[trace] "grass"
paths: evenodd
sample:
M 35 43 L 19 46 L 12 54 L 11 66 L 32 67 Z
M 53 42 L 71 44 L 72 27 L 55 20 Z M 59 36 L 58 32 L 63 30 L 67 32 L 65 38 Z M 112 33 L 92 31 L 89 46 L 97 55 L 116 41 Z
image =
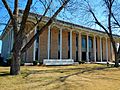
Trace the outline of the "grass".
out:
M 67 66 L 29 66 L 22 66 L 21 69 L 21 74 L 16 76 L 10 76 L 9 73 L 9 67 L 0 67 L 0 90 L 120 90 L 120 68 L 109 68 L 103 65 L 91 64 L 81 64 L 83 65 Z

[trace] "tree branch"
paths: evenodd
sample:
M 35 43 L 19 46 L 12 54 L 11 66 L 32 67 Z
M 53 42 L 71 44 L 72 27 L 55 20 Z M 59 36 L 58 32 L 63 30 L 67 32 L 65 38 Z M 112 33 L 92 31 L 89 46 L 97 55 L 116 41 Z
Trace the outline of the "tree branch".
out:
M 14 9 L 13 14 L 17 15 L 18 9 L 18 0 L 15 0 L 14 5 Z
M 11 10 L 6 1 L 7 0 L 2 0 L 3 3 L 9 14 L 11 19 L 13 20 L 14 19 L 13 14 Z
M 112 12 L 112 16 L 116 23 L 114 23 L 120 27 L 120 24 L 115 17 L 113 13 Z
M 49 4 L 44 13 L 40 18 L 35 25 L 31 30 L 34 30 L 37 25 L 41 22 L 44 16 L 45 16 L 49 9 L 52 2 L 52 0 L 51 0 Z
M 27 4 L 24 11 L 22 18 L 20 29 L 17 35 L 18 35 L 23 32 L 23 31 L 25 27 L 26 22 L 29 14 L 30 8 L 30 7 L 32 4 L 32 0 L 28 0 Z
M 96 25 L 97 24 L 104 29 L 107 34 L 109 35 L 109 33 L 105 27 L 99 22 L 94 13 L 92 10 L 89 10 L 93 17 L 94 17 L 95 21 Z
M 33 43 L 37 36 L 38 36 L 50 25 L 58 14 L 65 6 L 70 0 L 65 0 L 61 7 L 57 10 L 47 23 L 47 24 L 42 27 L 38 32 L 38 33 L 35 34 L 25 46 L 21 49 L 21 53 L 25 52 Z

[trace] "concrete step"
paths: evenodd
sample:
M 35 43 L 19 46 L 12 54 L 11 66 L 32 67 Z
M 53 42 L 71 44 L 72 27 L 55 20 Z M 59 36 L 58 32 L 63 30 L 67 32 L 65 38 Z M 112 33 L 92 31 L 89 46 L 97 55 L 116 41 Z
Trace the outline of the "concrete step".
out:
M 74 62 L 74 65 L 79 65 L 79 62 Z

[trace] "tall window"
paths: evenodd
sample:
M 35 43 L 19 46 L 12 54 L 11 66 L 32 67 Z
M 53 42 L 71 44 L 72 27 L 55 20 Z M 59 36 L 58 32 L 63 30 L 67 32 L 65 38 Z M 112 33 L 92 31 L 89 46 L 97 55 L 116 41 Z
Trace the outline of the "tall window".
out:
M 39 35 L 37 35 L 36 39 L 36 43 L 35 56 L 35 60 L 38 60 L 38 56 L 39 46 Z M 38 33 L 39 27 L 37 27 L 37 32 L 35 33 Z
M 70 32 L 68 32 L 68 58 L 70 58 Z
M 89 37 L 89 47 L 90 49 L 93 48 L 93 41 L 92 37 Z
M 76 61 L 78 61 L 78 34 L 76 34 Z

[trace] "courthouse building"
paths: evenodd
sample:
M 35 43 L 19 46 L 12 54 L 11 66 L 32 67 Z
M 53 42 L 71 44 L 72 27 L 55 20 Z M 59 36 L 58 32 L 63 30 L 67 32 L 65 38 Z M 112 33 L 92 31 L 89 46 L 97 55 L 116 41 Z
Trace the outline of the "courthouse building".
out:
M 110 61 L 110 62 L 114 61 L 114 54 L 113 50 L 112 45 L 109 38 L 105 32 L 97 30 L 82 26 L 67 22 L 59 20 L 55 20 L 48 28 L 49 29 L 44 30 L 44 31 L 35 41 L 32 45 L 22 56 L 22 61 L 24 61 L 26 63 L 31 63 L 36 60 L 37 60 L 41 63 L 48 64 L 53 64 L 51 65 L 58 64 L 71 64 L 75 62 L 83 61 L 88 62 L 106 62 Z M 13 29 L 10 21 L 9 21 L 3 32 L 1 36 L 2 44 L 2 49 L 1 54 L 4 59 L 5 60 L 10 57 L 14 41 L 13 38 L 14 34 L 13 33 Z M 25 30 L 24 35 L 23 45 L 25 45 L 31 38 L 49 19 L 48 17 L 45 17 L 41 23 L 34 29 L 36 30 L 31 30 L 31 28 L 35 25 L 36 21 L 37 20 L 33 17 L 35 16 L 39 17 L 41 16 L 33 13 L 30 13 L 27 21 Z M 114 35 L 114 38 L 116 42 L 116 45 L 120 43 L 120 36 L 116 35 Z M 22 14 L 22 11 L 20 11 L 19 14 L 19 22 L 17 23 L 20 23 Z

